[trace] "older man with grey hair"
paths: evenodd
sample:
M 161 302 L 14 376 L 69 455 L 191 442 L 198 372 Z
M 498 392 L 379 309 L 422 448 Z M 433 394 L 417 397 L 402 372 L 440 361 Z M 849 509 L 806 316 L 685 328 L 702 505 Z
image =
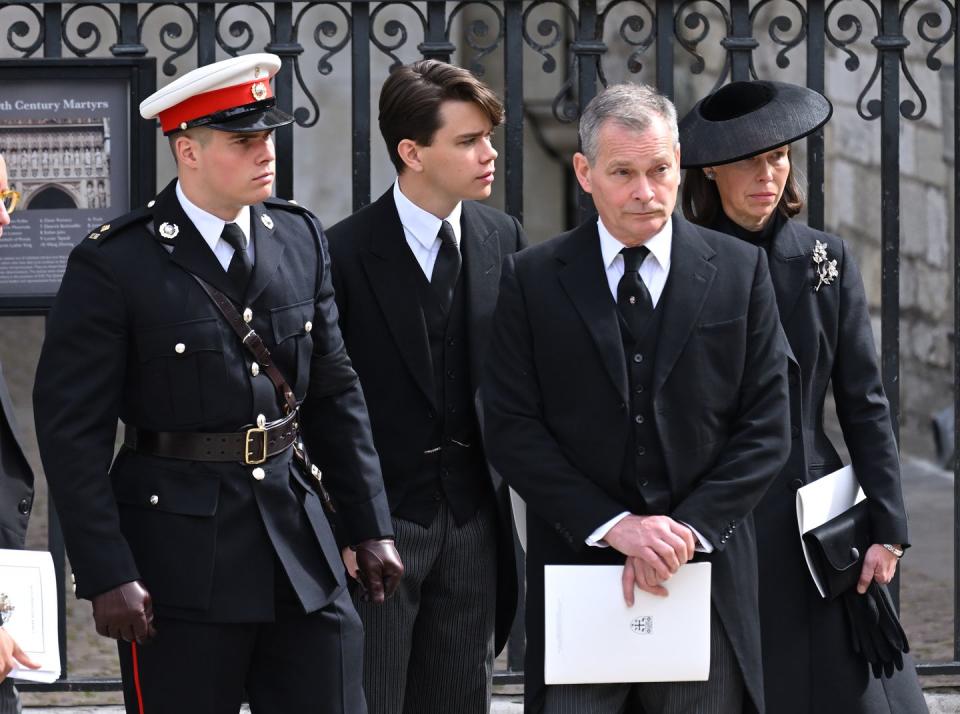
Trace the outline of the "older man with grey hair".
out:
M 620 85 L 605 89 L 586 106 L 580 125 L 583 152 L 575 155 L 574 166 L 581 187 L 593 197 L 599 216 L 552 240 L 506 258 L 501 287 L 484 389 L 486 437 L 490 462 L 528 503 L 526 711 L 553 714 L 616 714 L 642 710 L 647 714 L 725 714 L 764 710 L 757 605 L 756 547 L 750 513 L 786 459 L 789 440 L 786 354 L 765 255 L 753 245 L 692 225 L 673 213 L 680 177 L 676 114 L 671 102 L 646 86 Z M 544 686 L 544 564 L 622 564 L 622 598 L 632 605 L 636 589 L 667 597 L 666 581 L 690 560 L 712 562 L 711 665 L 708 681 Z

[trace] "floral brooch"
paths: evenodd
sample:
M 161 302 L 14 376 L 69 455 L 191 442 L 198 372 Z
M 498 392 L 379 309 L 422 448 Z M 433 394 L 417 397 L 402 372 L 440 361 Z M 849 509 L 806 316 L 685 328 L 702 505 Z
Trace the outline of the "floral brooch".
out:
M 815 243 L 812 259 L 816 269 L 819 280 L 815 286 L 815 291 L 819 291 L 821 286 L 831 284 L 834 279 L 838 277 L 839 273 L 836 259 L 830 260 L 826 249 L 826 244 L 818 240 Z

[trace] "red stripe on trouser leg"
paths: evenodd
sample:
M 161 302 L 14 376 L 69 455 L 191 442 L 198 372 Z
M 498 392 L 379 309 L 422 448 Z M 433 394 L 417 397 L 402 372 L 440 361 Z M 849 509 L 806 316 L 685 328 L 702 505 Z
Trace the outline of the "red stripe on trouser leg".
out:
M 139 673 L 137 643 L 132 641 L 131 645 L 134 686 L 139 714 L 144 714 L 144 710 Z

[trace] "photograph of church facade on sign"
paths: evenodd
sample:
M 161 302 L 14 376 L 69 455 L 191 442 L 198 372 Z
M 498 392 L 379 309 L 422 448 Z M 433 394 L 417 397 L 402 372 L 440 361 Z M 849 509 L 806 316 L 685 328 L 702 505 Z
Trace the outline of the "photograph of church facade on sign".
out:
M 6 157 L 10 186 L 21 193 L 21 210 L 110 208 L 111 204 L 110 165 L 110 119 L 105 117 L 85 119 L 70 119 L 58 121 L 47 119 L 32 119 L 0 123 L 0 151 Z

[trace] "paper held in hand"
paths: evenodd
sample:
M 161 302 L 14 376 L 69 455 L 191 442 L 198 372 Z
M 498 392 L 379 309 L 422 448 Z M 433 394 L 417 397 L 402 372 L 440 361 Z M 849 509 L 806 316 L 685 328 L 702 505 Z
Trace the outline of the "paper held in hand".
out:
M 40 669 L 34 670 L 16 666 L 9 676 L 18 679 L 49 683 L 58 679 L 61 674 L 59 648 L 57 606 L 57 588 L 52 559 L 49 552 L 0 549 L 0 607 L 3 611 L 3 627 L 30 658 L 41 665 Z
M 797 492 L 796 501 L 797 518 L 801 545 L 808 568 L 816 586 L 822 597 L 827 598 L 827 592 L 818 574 L 807 545 L 802 538 L 804 534 L 843 513 L 866 498 L 857 480 L 852 466 L 848 465 L 800 488 Z
M 664 585 L 671 594 L 664 598 L 636 590 L 634 607 L 628 607 L 623 599 L 621 583 L 622 566 L 545 565 L 545 683 L 550 684 L 677 681 L 704 681 L 708 679 L 710 664 L 710 617 L 711 563 L 685 563 Z

